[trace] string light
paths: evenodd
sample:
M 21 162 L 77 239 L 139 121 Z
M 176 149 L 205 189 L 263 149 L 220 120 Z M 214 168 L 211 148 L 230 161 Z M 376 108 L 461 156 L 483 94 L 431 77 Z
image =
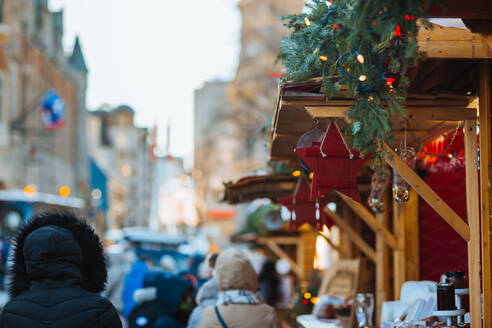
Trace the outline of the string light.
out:
M 301 175 L 301 171 L 300 170 L 296 170 L 292 172 L 292 176 L 297 177 L 299 177 Z
M 367 78 L 366 75 L 360 75 L 359 78 L 360 81 L 362 82 L 366 81 Z
M 357 59 L 359 63 L 364 64 L 365 60 L 364 56 L 363 55 L 359 53 L 357 56 Z
M 340 27 L 336 24 L 335 23 L 331 26 L 335 29 L 340 29 Z
M 307 292 L 304 294 L 304 298 L 309 299 L 310 299 L 312 295 L 310 294 L 312 293 Z
M 311 25 L 311 22 L 308 17 L 304 17 L 306 18 L 304 20 L 306 25 L 309 26 Z
M 396 37 L 401 37 L 402 35 L 400 25 L 396 25 L 394 34 L 395 34 Z
M 325 62 L 329 59 L 325 56 L 319 56 L 319 59 Z
M 407 14 L 404 16 L 405 20 L 409 21 L 407 20 L 416 20 L 416 18 L 417 17 L 413 16 Z
M 309 179 L 312 180 L 314 175 L 313 172 L 310 172 L 309 175 Z
M 369 96 L 368 99 L 368 101 L 372 101 L 375 99 L 371 96 Z

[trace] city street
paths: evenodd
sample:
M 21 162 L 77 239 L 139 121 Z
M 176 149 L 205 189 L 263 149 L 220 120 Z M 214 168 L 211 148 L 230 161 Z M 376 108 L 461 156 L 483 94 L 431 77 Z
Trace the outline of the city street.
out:
M 0 328 L 353 328 L 492 327 L 492 34 L 492 1 L 424 0 L 207 0 L 172 1 L 152 0 L 0 0 Z

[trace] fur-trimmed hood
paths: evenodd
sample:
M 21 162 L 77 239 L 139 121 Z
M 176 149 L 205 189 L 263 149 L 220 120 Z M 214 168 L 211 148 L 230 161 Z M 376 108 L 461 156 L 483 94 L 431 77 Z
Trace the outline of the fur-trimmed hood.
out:
M 107 272 L 102 243 L 92 227 L 84 221 L 77 218 L 73 213 L 64 211 L 49 211 L 34 215 L 27 224 L 23 226 L 15 239 L 10 267 L 12 278 L 9 288 L 9 294 L 11 298 L 15 297 L 29 290 L 33 281 L 52 280 L 61 281 L 70 279 L 80 284 L 82 288 L 91 292 L 99 293 L 104 290 L 107 278 Z

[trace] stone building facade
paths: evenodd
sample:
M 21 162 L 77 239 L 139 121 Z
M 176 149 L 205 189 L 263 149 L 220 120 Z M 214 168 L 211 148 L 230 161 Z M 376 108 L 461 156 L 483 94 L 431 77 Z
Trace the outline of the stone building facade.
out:
M 107 228 L 118 229 L 130 226 L 148 226 L 149 222 L 151 194 L 152 190 L 153 164 L 148 129 L 135 126 L 134 121 L 134 110 L 128 106 L 123 105 L 113 108 L 107 108 L 89 112 L 87 129 L 89 136 L 89 154 L 105 173 L 108 179 L 109 189 L 109 206 Z
M 71 195 L 87 198 L 88 192 L 89 163 L 87 153 L 85 128 L 86 124 L 86 108 L 85 99 L 88 70 L 85 63 L 80 44 L 77 39 L 71 56 L 65 56 L 62 43 L 63 27 L 63 12 L 50 12 L 46 0 L 2 0 L 0 4 L 0 80 L 0 187 L 6 189 L 21 189 L 27 185 L 34 185 L 39 191 L 56 194 L 61 186 L 68 186 L 71 190 Z M 44 93 L 51 88 L 66 102 L 65 125 L 57 130 L 47 130 L 43 122 L 40 101 Z
M 236 180 L 247 174 L 265 169 L 268 159 L 267 138 L 257 131 L 266 124 L 273 113 L 275 99 L 278 88 L 278 74 L 283 69 L 276 61 L 281 39 L 287 32 L 280 19 L 282 15 L 299 13 L 304 5 L 304 0 L 241 0 L 239 6 L 242 16 L 241 41 L 241 49 L 238 68 L 234 80 L 228 83 L 222 82 L 208 82 L 200 89 L 195 91 L 195 177 L 197 185 L 198 209 L 203 225 L 215 225 L 221 229 L 221 234 L 230 235 L 242 225 L 247 214 L 246 206 L 229 206 L 220 202 L 224 189 L 222 182 Z M 220 219 L 214 218 L 215 213 L 220 215 Z

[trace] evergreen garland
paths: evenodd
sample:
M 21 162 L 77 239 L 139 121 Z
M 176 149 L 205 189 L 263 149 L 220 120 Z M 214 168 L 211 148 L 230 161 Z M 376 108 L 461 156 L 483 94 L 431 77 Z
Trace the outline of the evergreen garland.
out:
M 382 146 L 384 142 L 392 142 L 391 119 L 395 115 L 403 119 L 405 113 L 402 103 L 405 98 L 409 82 L 406 74 L 408 68 L 416 63 L 417 53 L 417 29 L 416 18 L 424 18 L 423 0 L 338 0 L 328 1 L 314 0 L 307 4 L 307 13 L 283 17 L 284 25 L 293 30 L 291 34 L 283 39 L 279 56 L 286 68 L 287 74 L 286 79 L 298 81 L 313 77 L 322 77 L 322 91 L 328 100 L 336 95 L 342 84 L 348 88 L 347 95 L 356 99 L 348 114 L 351 121 L 346 135 L 353 147 L 360 151 L 362 157 L 371 152 L 374 166 L 383 167 L 387 154 Z

